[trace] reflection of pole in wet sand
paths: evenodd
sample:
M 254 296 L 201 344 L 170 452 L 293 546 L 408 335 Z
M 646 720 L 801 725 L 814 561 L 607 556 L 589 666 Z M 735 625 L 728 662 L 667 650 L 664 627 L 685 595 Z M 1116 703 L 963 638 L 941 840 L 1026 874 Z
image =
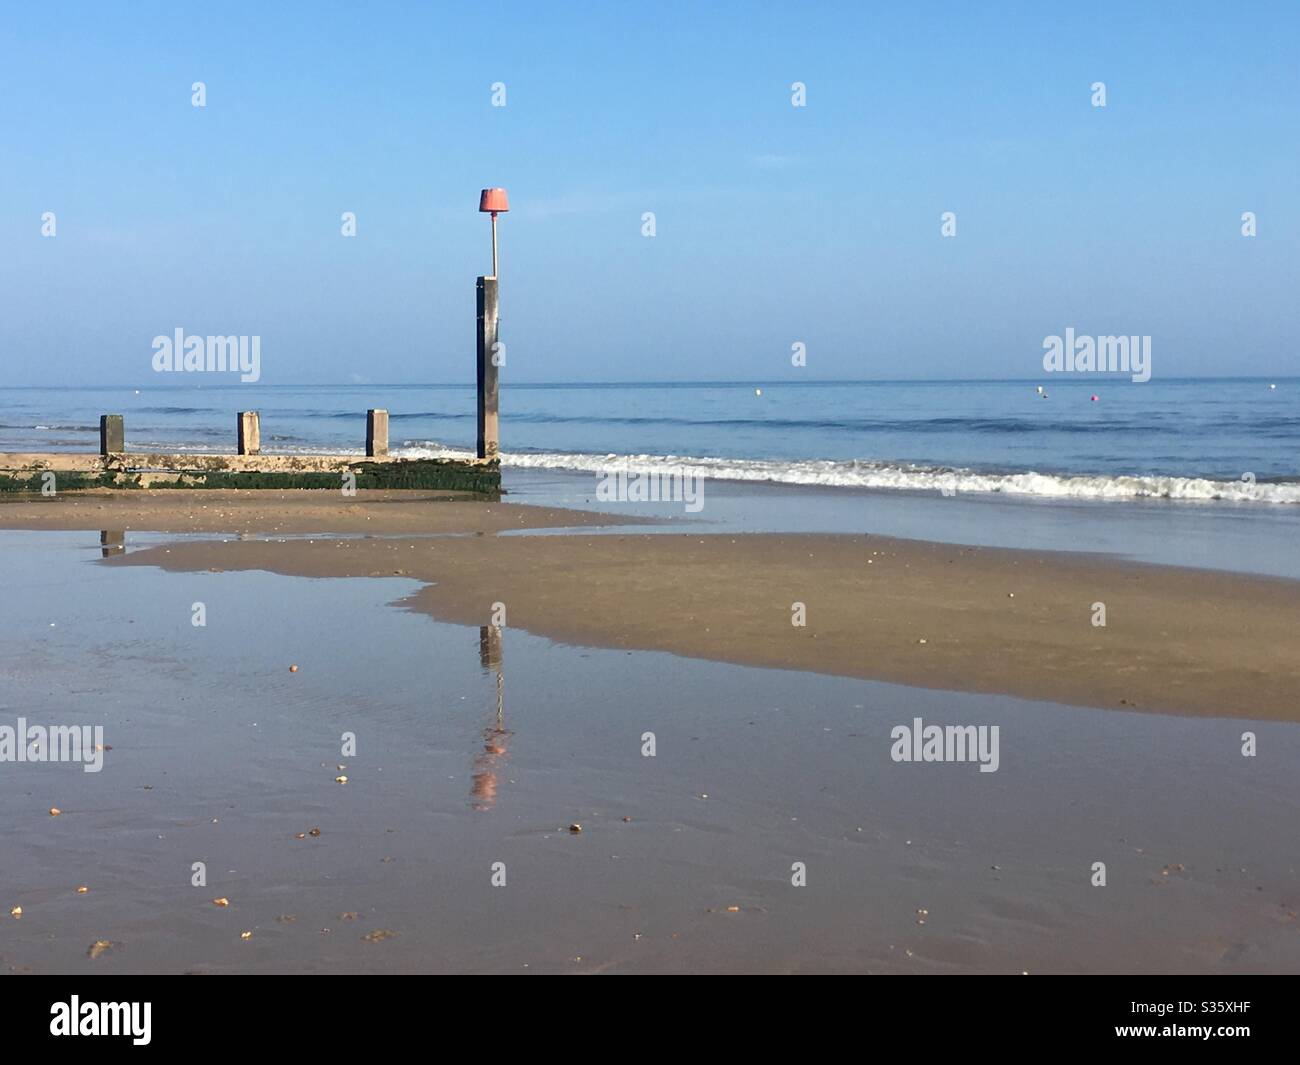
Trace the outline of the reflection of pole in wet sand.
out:
M 105 558 L 124 552 L 124 531 L 100 530 L 101 555 Z
M 500 773 L 506 758 L 508 738 L 513 734 L 504 727 L 504 693 L 502 628 L 495 626 L 480 626 L 480 668 L 494 671 L 496 683 L 496 712 L 494 722 L 483 730 L 484 750 L 474 759 L 471 792 L 471 803 L 476 810 L 488 810 L 496 801 Z

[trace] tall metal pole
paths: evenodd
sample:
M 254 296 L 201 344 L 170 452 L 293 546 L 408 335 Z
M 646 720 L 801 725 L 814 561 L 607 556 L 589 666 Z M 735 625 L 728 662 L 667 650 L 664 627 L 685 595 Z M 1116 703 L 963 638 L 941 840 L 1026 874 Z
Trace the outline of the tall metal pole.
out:
M 492 275 L 495 279 L 498 275 L 497 231 L 497 212 L 493 211 L 491 214 L 492 238 L 492 263 L 493 261 Z
M 492 275 L 477 278 L 476 293 L 477 432 L 476 449 L 478 458 L 496 462 L 499 454 L 499 414 L 498 410 L 499 366 L 498 324 L 499 320 L 497 214 L 510 210 L 505 188 L 485 188 L 480 192 L 479 212 L 491 214 L 492 248 Z

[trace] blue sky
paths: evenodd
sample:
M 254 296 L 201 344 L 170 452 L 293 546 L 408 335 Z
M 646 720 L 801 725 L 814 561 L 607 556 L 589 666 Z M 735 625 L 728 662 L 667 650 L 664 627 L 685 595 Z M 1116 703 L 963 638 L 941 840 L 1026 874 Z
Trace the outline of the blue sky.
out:
M 0 354 L 5 384 L 153 384 L 151 338 L 173 332 L 261 335 L 263 383 L 455 382 L 473 379 L 473 279 L 490 268 L 488 221 L 475 210 L 481 186 L 507 186 L 513 209 L 501 222 L 502 337 L 508 352 L 505 381 L 1023 377 L 1037 375 L 1047 334 L 1151 334 L 1155 376 L 1295 373 L 1300 365 L 1300 4 L 1250 4 L 680 4 L 7 4 L 0 33 Z M 1241 212 L 1257 213 L 1259 236 L 1241 237 Z M 957 213 L 957 237 L 940 237 L 942 212 Z M 356 212 L 358 236 L 340 237 L 342 212 Z M 791 343 L 807 344 L 808 366 L 790 367 Z M 207 107 L 191 107 L 192 82 L 207 84 Z M 807 84 L 807 107 L 791 107 L 792 82 Z M 1107 107 L 1091 107 L 1092 82 L 1106 83 Z M 41 237 L 41 215 L 56 213 L 57 237 Z M 506 83 L 507 107 L 490 106 L 495 81 Z M 644 211 L 656 213 L 656 237 L 641 236 Z

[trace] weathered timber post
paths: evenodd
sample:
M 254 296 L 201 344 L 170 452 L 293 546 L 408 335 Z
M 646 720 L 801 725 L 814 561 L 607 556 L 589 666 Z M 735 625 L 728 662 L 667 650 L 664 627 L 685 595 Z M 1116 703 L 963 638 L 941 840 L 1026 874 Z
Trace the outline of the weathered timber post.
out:
M 367 413 L 366 446 L 366 457 L 382 457 L 388 455 L 389 445 L 389 420 L 388 411 L 384 409 L 369 409 Z
M 238 412 L 237 427 L 237 454 L 242 455 L 260 455 L 260 420 L 258 411 Z
M 503 632 L 501 627 L 490 625 L 480 626 L 479 635 L 479 649 L 480 665 L 482 669 L 499 668 L 502 663 L 502 640 Z
M 497 355 L 498 333 L 498 286 L 496 278 L 480 276 L 477 281 L 477 454 L 480 459 L 497 459 L 499 451 L 498 375 Z
M 107 456 L 113 454 L 120 454 L 125 451 L 124 440 L 124 420 L 122 415 L 117 414 L 101 415 L 100 424 L 100 456 Z
M 100 536 L 101 552 L 102 557 L 107 558 L 124 552 L 125 545 L 124 538 L 124 531 L 108 530 L 101 530 Z

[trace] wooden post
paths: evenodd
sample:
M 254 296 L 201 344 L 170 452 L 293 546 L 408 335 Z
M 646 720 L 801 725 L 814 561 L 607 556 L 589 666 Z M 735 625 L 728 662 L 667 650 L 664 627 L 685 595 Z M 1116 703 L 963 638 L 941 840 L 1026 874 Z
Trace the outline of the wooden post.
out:
M 100 424 L 100 456 L 106 456 L 112 454 L 120 454 L 125 451 L 124 440 L 124 420 L 122 415 L 117 414 L 101 415 Z
M 479 656 L 481 669 L 499 668 L 502 663 L 502 628 L 495 626 L 480 626 Z
M 102 557 L 107 558 L 124 552 L 124 531 L 108 530 L 101 530 L 100 539 Z
M 497 347 L 498 341 L 498 284 L 496 278 L 479 276 L 477 282 L 477 453 L 479 459 L 497 459 L 499 451 L 498 383 Z
M 255 455 L 260 454 L 260 420 L 258 412 L 239 412 L 237 426 L 238 445 L 237 452 L 241 455 Z
M 367 413 L 366 448 L 366 457 L 380 457 L 388 455 L 389 445 L 389 417 L 386 409 L 369 409 Z

